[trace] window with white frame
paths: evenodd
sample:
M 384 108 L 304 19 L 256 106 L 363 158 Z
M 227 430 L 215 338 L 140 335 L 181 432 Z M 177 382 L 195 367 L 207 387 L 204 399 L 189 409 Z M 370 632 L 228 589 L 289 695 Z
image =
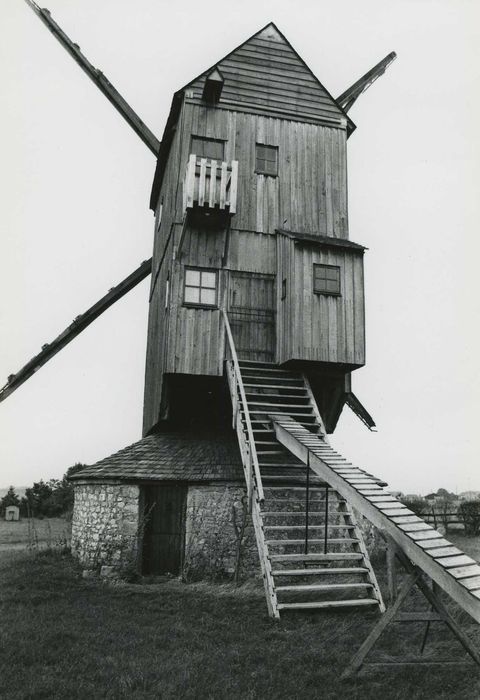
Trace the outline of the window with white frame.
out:
M 216 307 L 217 303 L 217 282 L 218 278 L 217 271 L 199 268 L 186 268 L 185 272 L 184 295 L 184 304 L 189 306 L 210 307 Z

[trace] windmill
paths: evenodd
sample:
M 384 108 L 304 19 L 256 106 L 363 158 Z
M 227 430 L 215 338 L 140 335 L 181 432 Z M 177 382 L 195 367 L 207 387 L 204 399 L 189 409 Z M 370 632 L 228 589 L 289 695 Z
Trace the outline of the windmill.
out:
M 240 469 L 262 571 L 269 614 L 275 619 L 282 611 L 360 606 L 386 610 L 352 505 L 388 535 L 407 569 L 412 561 L 412 586 L 422 569 L 474 617 L 480 620 L 478 566 L 385 491 L 385 483 L 346 461 L 327 442 L 345 404 L 372 430 L 375 422 L 351 389 L 351 374 L 365 363 L 363 278 L 363 246 L 349 240 L 346 192 L 346 141 L 356 128 L 348 113 L 358 97 L 382 75 L 396 54 L 388 55 L 335 100 L 272 22 L 175 93 L 162 140 L 158 140 L 101 72 L 94 67 L 54 21 L 48 11 L 25 1 L 158 159 L 150 202 L 155 215 L 154 253 L 10 378 L 0 393 L 2 401 L 113 304 L 151 274 L 150 304 L 144 410 L 144 439 L 76 475 L 75 545 L 78 557 L 88 562 L 92 547 L 86 535 L 93 522 L 103 532 L 103 516 L 113 522 L 110 541 L 118 541 L 117 560 L 121 560 L 125 535 L 133 547 L 143 546 L 143 562 L 149 572 L 178 572 L 185 557 L 190 502 L 198 496 L 199 484 L 235 483 Z M 134 530 L 145 507 L 154 514 L 141 543 Z M 225 435 L 232 425 L 238 441 L 235 451 Z

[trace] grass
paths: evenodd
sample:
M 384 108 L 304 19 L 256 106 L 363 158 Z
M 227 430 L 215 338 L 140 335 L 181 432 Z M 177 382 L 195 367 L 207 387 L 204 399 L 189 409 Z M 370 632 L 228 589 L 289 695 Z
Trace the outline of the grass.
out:
M 32 554 L 14 551 L 4 553 L 0 559 L 1 620 L 0 645 L 0 697 L 12 700 L 50 698 L 170 698 L 201 699 L 310 698 L 395 699 L 436 698 L 471 700 L 480 697 L 480 674 L 473 664 L 461 667 L 370 667 L 356 679 L 340 680 L 342 670 L 378 618 L 375 613 L 335 611 L 326 613 L 285 615 L 279 623 L 267 618 L 262 590 L 254 582 L 239 588 L 204 583 L 185 585 L 173 579 L 149 585 L 109 584 L 86 580 L 69 556 L 49 551 Z M 415 623 L 396 625 L 379 643 L 374 655 L 388 658 L 419 648 L 424 625 Z M 426 652 L 436 658 L 465 657 L 463 650 L 443 625 L 433 625 Z M 480 646 L 479 627 L 455 607 L 455 614 L 471 638 Z

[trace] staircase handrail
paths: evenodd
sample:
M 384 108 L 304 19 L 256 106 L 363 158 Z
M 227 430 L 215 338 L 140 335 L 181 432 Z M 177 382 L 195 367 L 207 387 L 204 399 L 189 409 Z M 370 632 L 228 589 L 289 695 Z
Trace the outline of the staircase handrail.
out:
M 255 444 L 248 406 L 237 354 L 228 316 L 224 308 L 222 311 L 224 319 L 226 333 L 231 356 L 236 384 L 238 388 L 243 406 L 244 415 L 248 437 L 248 444 L 257 492 L 257 497 L 260 502 L 264 502 L 264 493 L 261 476 Z

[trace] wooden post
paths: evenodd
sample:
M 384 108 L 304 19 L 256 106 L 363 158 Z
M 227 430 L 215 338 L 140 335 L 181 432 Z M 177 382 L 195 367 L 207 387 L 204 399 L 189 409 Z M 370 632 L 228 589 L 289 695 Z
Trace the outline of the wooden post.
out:
M 324 526 L 325 524 L 324 531 L 324 554 L 327 554 L 328 546 L 328 527 L 329 505 L 329 486 L 330 485 L 326 484 L 325 493 L 325 521 Z
M 396 547 L 388 537 L 387 540 L 387 548 L 386 552 L 387 566 L 387 577 L 389 594 L 390 604 L 394 602 L 397 596 L 397 587 L 396 564 Z

